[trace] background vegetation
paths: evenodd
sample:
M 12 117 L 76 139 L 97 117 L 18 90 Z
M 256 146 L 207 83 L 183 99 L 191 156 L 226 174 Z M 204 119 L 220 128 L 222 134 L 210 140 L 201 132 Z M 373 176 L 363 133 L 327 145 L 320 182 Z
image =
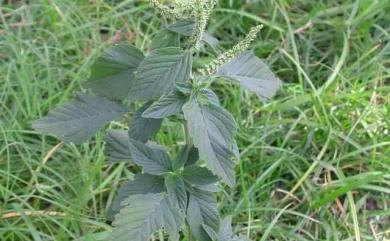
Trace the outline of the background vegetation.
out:
M 215 86 L 224 106 L 235 116 L 239 127 L 238 140 L 242 158 L 237 169 L 238 183 L 234 189 L 228 189 L 219 195 L 221 213 L 232 213 L 237 232 L 248 235 L 256 241 L 277 240 L 390 240 L 390 47 L 390 2 L 386 0 L 281 0 L 243 1 L 223 0 L 212 16 L 208 32 L 221 39 L 222 47 L 229 47 L 247 33 L 250 27 L 260 23 L 265 24 L 260 37 L 252 45 L 257 55 L 263 58 L 285 83 L 276 98 L 266 103 L 232 85 L 220 83 Z M 106 161 L 101 135 L 82 145 L 61 144 L 54 138 L 41 136 L 31 129 L 31 123 L 52 108 L 72 97 L 74 91 L 80 89 L 88 77 L 88 68 L 104 47 L 121 41 L 130 42 L 145 50 L 164 19 L 158 16 L 143 2 L 131 0 L 124 1 L 94 0 L 0 0 L 0 216 L 0 240 L 28 241 L 57 240 L 103 240 L 110 227 L 104 216 L 123 178 L 132 176 L 132 167 L 124 164 L 109 166 Z M 170 146 L 181 138 L 176 125 L 166 121 L 157 141 Z M 126 128 L 126 123 L 111 123 L 112 127 Z

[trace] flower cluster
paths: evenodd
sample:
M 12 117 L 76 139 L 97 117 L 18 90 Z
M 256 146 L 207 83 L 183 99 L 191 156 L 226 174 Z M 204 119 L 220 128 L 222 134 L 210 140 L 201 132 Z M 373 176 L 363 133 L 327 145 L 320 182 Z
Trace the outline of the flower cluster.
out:
M 196 22 L 196 27 L 193 36 L 190 38 L 189 43 L 196 48 L 200 47 L 199 46 L 208 22 L 209 17 L 216 4 L 216 0 L 196 0 L 195 2 L 194 11 L 194 15 Z
M 259 25 L 252 28 L 245 38 L 238 43 L 230 49 L 217 57 L 217 58 L 207 65 L 199 70 L 199 74 L 203 76 L 215 74 L 218 68 L 230 61 L 237 56 L 247 49 L 252 41 L 256 38 L 257 35 L 260 31 L 262 29 L 263 25 Z

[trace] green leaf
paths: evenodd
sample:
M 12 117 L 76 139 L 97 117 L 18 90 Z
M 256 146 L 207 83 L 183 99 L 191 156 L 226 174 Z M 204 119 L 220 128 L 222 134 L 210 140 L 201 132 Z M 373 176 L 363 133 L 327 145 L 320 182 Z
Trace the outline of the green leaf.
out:
M 207 234 L 210 239 L 214 241 L 219 241 L 218 239 L 218 235 L 217 232 L 207 225 L 206 224 L 202 224 L 202 228 Z
M 184 95 L 177 91 L 174 91 L 170 93 L 165 95 L 164 95 L 143 112 L 142 117 L 145 118 L 152 118 L 159 119 L 167 117 L 179 113 L 182 109 L 182 108 L 186 101 L 186 99 Z
M 186 165 L 191 165 L 195 163 L 199 160 L 199 154 L 197 149 L 193 146 L 186 145 L 181 148 L 174 161 L 173 162 L 173 167 L 176 171 Z
M 218 53 L 219 52 L 221 52 L 218 49 L 219 41 L 218 39 L 211 35 L 205 32 L 202 37 L 202 41 L 211 47 L 214 51 Z
M 220 218 L 218 212 L 216 199 L 213 193 L 196 190 L 190 193 L 188 206 L 187 213 L 187 220 L 193 235 L 197 240 L 208 241 L 212 239 L 203 227 L 203 225 L 206 225 L 216 232 L 218 231 L 219 227 Z
M 122 185 L 118 191 L 118 194 L 109 210 L 108 215 L 109 220 L 113 220 L 114 216 L 118 213 L 121 208 L 121 203 L 127 198 L 131 195 L 140 194 L 156 193 L 160 193 L 165 192 L 164 179 L 157 176 L 151 175 L 146 173 L 142 174 L 140 173 L 135 175 L 133 180 L 126 182 Z
M 129 129 L 128 133 L 131 138 L 144 142 L 152 138 L 156 135 L 160 128 L 162 123 L 162 119 L 147 118 L 143 117 L 144 110 L 145 111 L 151 106 L 152 102 L 148 102 L 138 109 L 135 113 L 132 120 L 129 125 Z
M 96 94 L 105 96 L 111 99 L 123 99 L 127 97 L 134 77 L 134 73 L 144 57 L 142 52 L 134 46 L 125 44 L 121 44 L 105 50 L 101 57 L 99 57 L 91 67 L 91 76 L 89 80 L 85 85 L 86 87 L 91 89 Z
M 233 236 L 232 225 L 232 216 L 227 216 L 222 220 L 221 225 L 219 232 L 219 241 L 230 241 L 232 236 Z
M 128 109 L 115 102 L 109 100 L 103 97 L 93 96 L 87 95 L 79 92 L 73 100 L 58 107 L 48 113 L 48 115 L 34 122 L 33 127 L 42 133 L 56 136 L 56 137 L 65 142 L 81 143 L 89 139 L 93 134 L 107 123 L 119 117 L 128 112 Z
M 205 160 L 207 167 L 215 174 L 222 178 L 222 180 L 232 187 L 235 183 L 235 173 L 234 168 L 236 164 L 235 155 L 233 148 L 234 144 L 234 136 L 236 132 L 236 126 L 233 118 L 230 113 L 225 110 L 221 107 L 213 104 L 199 104 L 194 98 L 192 100 L 186 103 L 183 108 L 185 118 L 187 122 L 189 132 L 194 141 L 194 145 L 198 148 L 201 159 Z
M 171 161 L 169 155 L 164 151 L 160 149 L 154 149 L 148 146 L 143 143 L 130 138 L 129 145 L 131 160 L 143 168 L 144 171 L 150 174 L 157 175 L 161 175 L 171 171 L 172 170 Z
M 184 222 L 184 216 L 179 207 L 175 199 L 169 197 L 165 194 L 159 193 L 161 194 L 141 194 L 133 195 L 126 199 L 122 204 L 123 207 L 118 215 L 116 215 L 113 224 L 115 226 L 110 238 L 113 241 L 147 241 L 153 233 L 162 228 L 168 233 L 173 240 L 177 240 L 179 232 Z
M 167 189 L 169 195 L 170 195 L 176 198 L 178 202 L 179 206 L 182 210 L 186 210 L 187 204 L 187 195 L 184 182 L 182 178 L 176 175 L 172 174 L 170 175 L 166 175 L 165 178 L 165 185 Z
M 190 82 L 177 82 L 176 85 L 176 90 L 185 95 L 185 96 L 189 96 L 191 93 L 193 89 L 192 83 Z
M 198 96 L 198 100 L 200 98 L 204 98 L 208 100 L 211 103 L 218 106 L 220 105 L 219 99 L 218 97 L 211 89 L 207 88 L 202 88 L 199 92 Z
M 264 100 L 270 98 L 275 95 L 276 91 L 281 87 L 281 81 L 273 73 L 266 64 L 263 63 L 259 58 L 254 55 L 252 51 L 247 51 L 235 58 L 231 61 L 223 66 L 219 69 L 217 74 L 224 77 L 238 81 L 246 89 L 252 91 L 257 94 L 260 98 Z
M 167 29 L 178 34 L 185 36 L 191 36 L 194 32 L 195 31 L 196 23 L 194 19 L 181 19 L 183 20 L 178 20 L 178 21 L 168 26 Z
M 180 35 L 167 29 L 161 29 L 152 40 L 151 47 L 152 50 L 169 47 L 180 47 Z
M 207 168 L 198 166 L 199 165 L 191 165 L 184 168 L 182 175 L 185 180 L 191 184 L 196 186 L 200 186 L 212 184 L 218 181 L 218 177 L 211 173 Z
M 126 161 L 131 162 L 130 157 L 129 145 L 128 143 L 129 139 L 127 131 L 123 130 L 109 130 L 109 131 L 105 138 L 105 144 L 106 142 L 105 150 L 105 154 L 109 157 L 109 161 L 112 163 L 116 163 L 120 161 Z
M 180 48 L 172 47 L 154 49 L 141 63 L 139 67 L 133 84 L 130 91 L 129 98 L 131 100 L 152 100 L 175 89 L 175 82 L 183 82 L 189 79 L 192 66 L 192 53 L 189 51 L 185 51 Z

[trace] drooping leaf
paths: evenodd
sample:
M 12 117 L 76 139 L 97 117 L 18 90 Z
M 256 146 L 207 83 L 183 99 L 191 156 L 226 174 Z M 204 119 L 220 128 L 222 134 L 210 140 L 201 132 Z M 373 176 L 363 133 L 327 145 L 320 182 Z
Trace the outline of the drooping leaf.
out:
M 128 112 L 128 109 L 115 102 L 109 100 L 103 97 L 87 95 L 79 92 L 73 100 L 62 105 L 49 112 L 48 115 L 34 122 L 33 127 L 42 133 L 56 136 L 56 137 L 65 142 L 69 142 L 80 143 L 87 140 L 99 129 L 105 124 L 119 117 Z
M 219 241 L 230 241 L 233 235 L 232 226 L 232 216 L 227 216 L 222 220 L 221 225 L 219 232 Z
M 218 177 L 211 173 L 207 168 L 198 166 L 199 165 L 192 165 L 185 167 L 182 174 L 184 179 L 191 184 L 196 186 L 200 186 L 212 184 L 218 181 Z
M 180 35 L 167 29 L 161 29 L 152 40 L 151 46 L 151 50 L 160 49 L 158 48 L 175 47 L 180 47 Z
M 180 150 L 173 162 L 173 167 L 176 171 L 177 170 L 187 165 L 191 165 L 196 163 L 199 159 L 199 154 L 197 149 L 193 146 L 185 145 Z
M 185 51 L 180 48 L 174 47 L 168 47 L 166 48 L 161 48 L 153 50 L 141 63 L 139 67 L 133 84 L 130 91 L 129 98 L 131 100 L 145 100 L 145 101 L 154 99 L 175 89 L 175 82 L 183 82 L 189 79 L 192 66 L 192 56 L 191 51 Z
M 204 229 L 202 225 L 206 225 L 216 232 L 218 231 L 220 219 L 217 207 L 217 203 L 215 197 L 213 193 L 198 190 L 194 190 L 194 191 L 190 193 L 188 206 L 187 213 L 187 220 L 193 235 L 197 240 L 208 241 L 213 240 Z
M 235 175 L 234 168 L 236 164 L 235 155 L 233 151 L 234 137 L 236 130 L 236 126 L 233 118 L 230 113 L 221 107 L 210 103 L 208 104 L 199 104 L 196 99 L 192 99 L 184 105 L 183 109 L 185 118 L 187 121 L 189 132 L 194 141 L 194 145 L 198 148 L 201 159 L 205 161 L 208 168 L 215 174 L 222 178 L 224 182 L 231 186 L 235 185 Z
M 128 143 L 129 139 L 127 131 L 123 130 L 110 130 L 107 135 L 105 139 L 106 146 L 105 147 L 105 154 L 108 156 L 111 163 L 116 163 L 120 161 L 127 161 L 131 162 L 130 157 L 129 145 Z
M 101 57 L 99 57 L 91 67 L 91 75 L 89 80 L 85 85 L 86 87 L 91 89 L 96 94 L 105 96 L 111 99 L 123 99 L 127 97 L 130 89 L 131 84 L 134 78 L 134 73 L 137 68 L 144 57 L 142 52 L 134 46 L 126 44 L 120 44 L 105 50 Z
M 182 178 L 176 175 L 166 175 L 165 178 L 165 185 L 167 189 L 169 195 L 170 195 L 176 198 L 178 202 L 179 206 L 182 210 L 185 210 L 187 206 L 187 195 L 184 182 Z
M 113 220 L 114 216 L 118 213 L 121 208 L 121 203 L 131 195 L 140 194 L 156 193 L 160 193 L 165 192 L 164 179 L 157 176 L 151 175 L 146 173 L 142 174 L 143 173 L 139 173 L 134 176 L 134 179 L 123 184 L 118 191 L 118 194 L 113 203 L 108 213 L 109 220 Z
M 185 36 L 191 36 L 194 32 L 196 25 L 196 23 L 194 19 L 181 19 L 183 20 L 178 20 L 178 21 L 168 26 L 167 29 L 178 34 Z
M 114 229 L 109 240 L 116 241 L 147 241 L 153 233 L 162 228 L 168 233 L 173 240 L 177 240 L 179 232 L 184 222 L 184 215 L 181 211 L 175 199 L 171 198 L 164 193 L 154 194 L 148 193 L 150 194 L 142 194 L 132 195 L 121 203 L 124 208 L 121 209 L 119 214 L 116 215 L 113 223 Z
M 254 55 L 252 51 L 246 51 L 228 63 L 223 66 L 219 69 L 217 74 L 221 76 L 226 78 L 235 80 L 241 83 L 244 88 L 254 92 L 263 100 L 270 98 L 275 95 L 276 92 L 281 85 L 281 81 L 274 75 L 267 65 L 262 62 L 259 58 Z
M 154 149 L 148 146 L 143 143 L 130 138 L 129 141 L 129 145 L 131 160 L 138 165 L 142 167 L 144 171 L 150 174 L 157 175 L 161 175 L 168 172 L 172 170 L 171 161 L 169 155 L 164 151 L 160 149 Z
M 162 119 L 148 118 L 143 117 L 144 110 L 145 111 L 151 106 L 152 102 L 148 102 L 138 109 L 135 113 L 132 120 L 129 125 L 129 129 L 128 133 L 131 138 L 144 142 L 152 138 L 156 135 L 160 128 L 162 123 Z
M 182 110 L 182 106 L 184 105 L 186 101 L 186 97 L 182 94 L 177 91 L 174 91 L 170 93 L 162 96 L 161 95 L 160 99 L 155 102 L 143 112 L 142 117 L 145 118 L 155 118 L 159 119 L 174 115 L 178 113 Z

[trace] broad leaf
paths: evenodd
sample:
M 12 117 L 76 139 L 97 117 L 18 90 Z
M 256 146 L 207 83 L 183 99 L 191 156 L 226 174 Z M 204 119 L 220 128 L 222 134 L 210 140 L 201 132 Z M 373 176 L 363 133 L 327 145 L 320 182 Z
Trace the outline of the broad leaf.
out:
M 165 191 L 164 181 L 165 180 L 157 176 L 147 174 L 143 174 L 139 173 L 134 176 L 134 179 L 123 184 L 118 191 L 118 194 L 113 203 L 108 213 L 108 217 L 111 221 L 115 215 L 120 211 L 121 207 L 121 203 L 131 195 L 140 194 L 157 193 L 161 193 Z
M 187 206 L 187 195 L 184 182 L 182 178 L 176 175 L 166 175 L 165 178 L 165 185 L 167 189 L 169 195 L 170 195 L 176 198 L 178 202 L 179 206 L 182 210 L 185 210 Z
M 143 112 L 149 108 L 151 106 L 152 102 L 148 102 L 138 109 L 135 113 L 132 120 L 129 125 L 129 136 L 134 139 L 144 142 L 152 138 L 156 135 L 160 128 L 162 123 L 162 119 L 147 118 L 143 117 Z
M 142 117 L 147 118 L 152 118 L 159 119 L 167 117 L 179 113 L 182 109 L 182 108 L 186 101 L 186 97 L 181 93 L 177 91 L 174 91 L 170 93 L 162 96 L 160 99 L 155 102 L 143 112 Z
M 191 184 L 195 186 L 199 186 L 208 185 L 212 184 L 218 181 L 218 177 L 216 176 L 207 169 L 205 167 L 201 167 L 197 165 L 193 165 L 185 167 L 182 174 L 184 179 Z
M 222 220 L 221 225 L 219 232 L 219 241 L 230 241 L 232 236 L 233 236 L 232 225 L 232 218 L 231 216 L 227 216 Z
M 175 89 L 175 82 L 183 82 L 189 79 L 192 66 L 192 55 L 190 51 L 185 51 L 180 48 L 172 47 L 168 47 L 166 48 L 161 48 L 153 50 L 141 63 L 139 67 L 133 84 L 130 91 L 129 98 L 131 100 L 152 100 Z
M 73 100 L 58 107 L 48 113 L 48 115 L 33 123 L 33 127 L 37 130 L 45 134 L 53 135 L 65 142 L 81 143 L 87 140 L 99 129 L 109 122 L 119 117 L 128 112 L 128 109 L 118 104 L 103 97 L 93 96 L 87 95 L 79 92 Z
M 213 241 L 220 241 L 218 240 L 218 236 L 217 232 L 207 225 L 206 224 L 202 224 L 202 228 L 207 234 L 209 238 Z
M 215 197 L 213 193 L 196 190 L 190 193 L 188 206 L 187 213 L 187 220 L 193 235 L 197 240 L 208 241 L 212 239 L 204 229 L 202 225 L 206 225 L 216 232 L 218 231 L 220 219 L 217 207 L 217 203 Z
M 185 104 L 183 108 L 185 118 L 187 121 L 189 132 L 194 141 L 194 145 L 198 148 L 201 159 L 205 160 L 208 168 L 215 174 L 222 178 L 222 180 L 232 187 L 235 183 L 235 173 L 234 168 L 236 164 L 234 150 L 233 152 L 234 141 L 234 137 L 236 130 L 236 126 L 231 114 L 221 107 L 213 104 L 200 104 L 194 99 Z
M 131 161 L 130 158 L 129 143 L 128 145 L 129 139 L 127 131 L 123 130 L 110 130 L 105 138 L 106 147 L 105 145 L 105 154 L 109 157 L 109 161 L 112 163 L 116 163 L 120 161 Z
M 105 50 L 101 57 L 99 57 L 91 67 L 91 76 L 89 80 L 85 85 L 86 87 L 91 89 L 96 94 L 105 96 L 112 99 L 123 99 L 127 97 L 134 77 L 134 73 L 137 68 L 144 57 L 142 52 L 134 46 L 125 44 L 121 44 Z
M 151 47 L 152 50 L 160 48 L 173 47 L 180 47 L 180 35 L 167 29 L 161 29 L 152 40 Z
M 159 193 L 161 194 L 143 194 L 133 195 L 121 203 L 125 207 L 121 209 L 120 213 L 116 215 L 113 223 L 114 227 L 110 240 L 115 241 L 147 241 L 153 233 L 162 228 L 168 233 L 173 240 L 177 240 L 179 232 L 184 222 L 184 216 L 179 207 L 175 199 L 170 198 L 165 194 Z
M 133 139 L 129 139 L 129 145 L 131 160 L 143 168 L 144 171 L 150 174 L 158 175 L 162 175 L 172 170 L 170 158 L 166 152 L 160 149 L 154 149 L 140 142 Z
M 265 64 L 257 57 L 251 51 L 247 51 L 235 58 L 231 61 L 223 66 L 219 69 L 217 74 L 221 76 L 226 78 L 235 80 L 241 83 L 244 88 L 254 92 L 263 100 L 270 98 L 275 95 L 276 92 L 281 85 L 281 81 L 275 76 L 266 64 Z

